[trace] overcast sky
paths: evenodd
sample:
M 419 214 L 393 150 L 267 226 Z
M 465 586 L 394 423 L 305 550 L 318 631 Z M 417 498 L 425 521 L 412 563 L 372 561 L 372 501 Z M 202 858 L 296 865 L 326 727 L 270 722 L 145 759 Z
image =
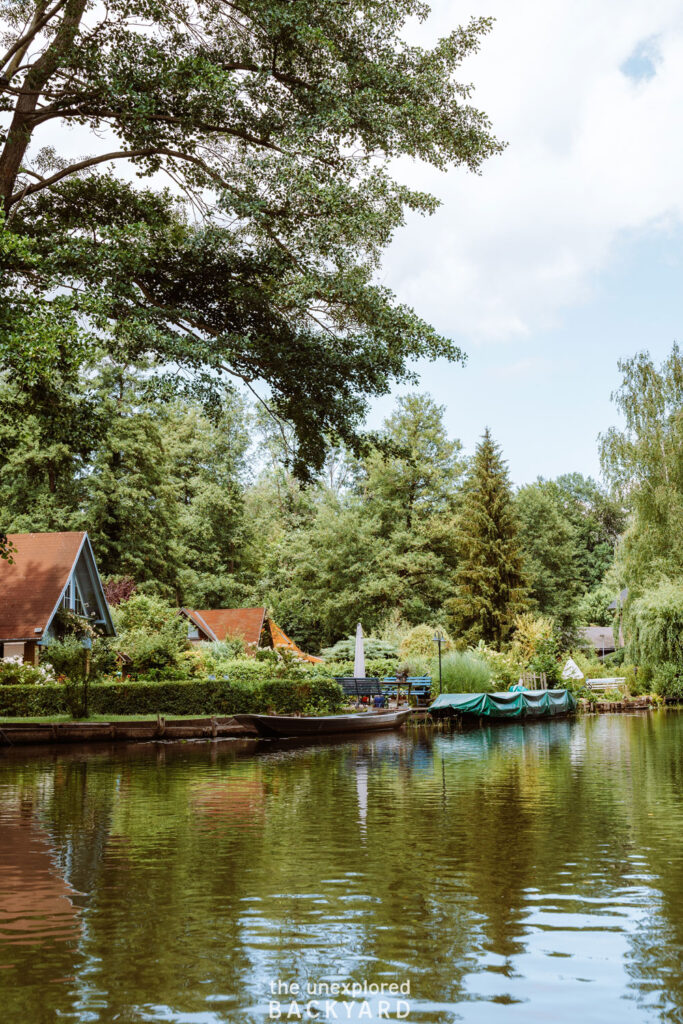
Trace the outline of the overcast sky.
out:
M 498 20 L 478 55 L 468 61 L 463 77 L 476 85 L 474 102 L 491 116 L 497 136 L 509 142 L 506 152 L 485 164 L 481 177 L 459 169 L 443 174 L 405 162 L 396 169 L 403 179 L 437 194 L 444 204 L 432 218 L 412 218 L 396 237 L 384 261 L 384 282 L 444 333 L 457 340 L 470 356 L 466 369 L 442 363 L 422 367 L 422 386 L 447 407 L 448 428 L 471 451 L 486 424 L 502 445 L 515 483 L 575 470 L 598 475 L 597 434 L 618 420 L 609 397 L 619 381 L 617 359 L 648 348 L 659 361 L 680 337 L 683 234 L 683 4 L 678 0 L 433 0 L 431 21 L 410 31 L 416 41 L 427 42 L 474 15 L 491 14 Z M 390 409 L 389 399 L 373 409 L 373 426 Z

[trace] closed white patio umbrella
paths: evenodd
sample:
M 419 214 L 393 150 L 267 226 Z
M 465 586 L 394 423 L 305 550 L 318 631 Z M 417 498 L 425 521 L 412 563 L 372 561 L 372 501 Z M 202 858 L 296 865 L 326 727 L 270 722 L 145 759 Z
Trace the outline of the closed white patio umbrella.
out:
M 365 678 L 366 673 L 364 651 L 362 626 L 359 622 L 357 626 L 354 663 L 354 678 Z

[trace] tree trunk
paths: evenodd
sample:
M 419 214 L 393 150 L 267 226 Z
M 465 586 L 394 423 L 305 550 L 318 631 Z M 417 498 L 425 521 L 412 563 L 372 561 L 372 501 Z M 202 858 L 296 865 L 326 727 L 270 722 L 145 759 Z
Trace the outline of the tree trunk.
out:
M 36 61 L 27 74 L 15 106 L 12 120 L 5 145 L 0 155 L 0 192 L 6 215 L 11 210 L 11 200 L 19 171 L 34 130 L 34 116 L 43 89 L 62 64 L 77 34 L 88 0 L 68 0 L 61 23 L 50 45 Z

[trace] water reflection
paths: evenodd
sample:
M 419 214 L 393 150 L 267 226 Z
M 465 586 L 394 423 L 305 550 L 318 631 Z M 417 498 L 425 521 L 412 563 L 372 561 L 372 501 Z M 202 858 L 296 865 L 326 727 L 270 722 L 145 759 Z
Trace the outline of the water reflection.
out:
M 332 744 L 232 742 L 137 746 L 76 752 L 4 753 L 0 762 L 0 985 L 4 1018 L 14 1022 L 97 1021 L 259 1022 L 268 1019 L 270 985 L 280 980 L 305 986 L 344 980 L 410 984 L 410 1021 L 680 1021 L 683 1017 L 683 850 L 683 716 L 662 714 L 501 726 L 452 735 L 426 731 L 344 740 Z M 371 996 L 369 1019 L 378 1019 L 379 1001 Z

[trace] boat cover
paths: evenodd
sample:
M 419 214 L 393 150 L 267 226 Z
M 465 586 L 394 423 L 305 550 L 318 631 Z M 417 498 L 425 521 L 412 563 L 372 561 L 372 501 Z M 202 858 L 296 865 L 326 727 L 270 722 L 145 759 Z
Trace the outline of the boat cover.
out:
M 563 714 L 576 710 L 577 704 L 572 694 L 566 689 L 554 689 L 516 692 L 474 693 L 463 693 L 441 694 L 431 705 L 428 711 L 444 711 L 448 710 L 485 717 L 506 718 L 517 718 L 527 716 L 545 716 Z

